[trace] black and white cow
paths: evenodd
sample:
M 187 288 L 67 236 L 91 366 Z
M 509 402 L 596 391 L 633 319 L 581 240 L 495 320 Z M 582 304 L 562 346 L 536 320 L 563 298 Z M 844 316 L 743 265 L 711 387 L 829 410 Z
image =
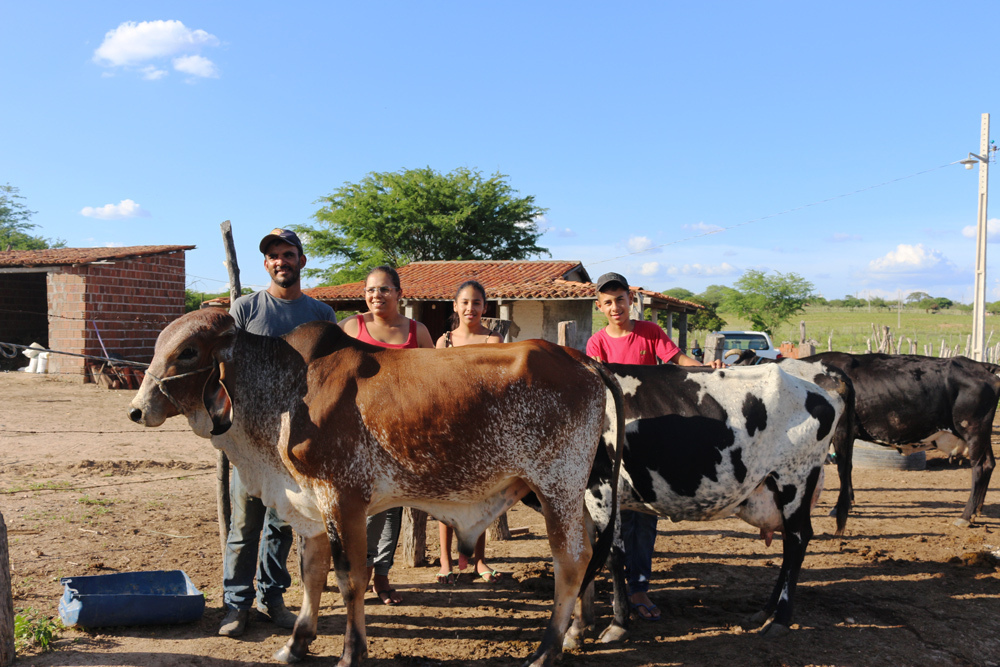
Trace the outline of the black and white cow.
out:
M 828 352 L 806 357 L 804 361 L 818 361 L 841 369 L 852 381 L 856 396 L 855 438 L 894 447 L 904 454 L 936 448 L 950 455 L 965 455 L 971 460 L 972 488 L 963 513 L 954 523 L 962 527 L 969 526 L 972 518 L 981 511 L 995 462 L 991 444 L 992 425 L 1000 394 L 999 366 L 977 362 L 964 357 L 937 358 L 914 355 L 852 354 L 837 352 Z M 841 486 L 837 504 L 838 524 L 841 513 L 845 516 L 854 499 L 852 476 L 853 437 L 834 444 Z M 739 363 L 753 363 L 752 358 L 741 355 Z
M 719 519 L 734 515 L 759 528 L 768 542 L 775 531 L 783 533 L 783 559 L 778 579 L 766 604 L 751 620 L 759 626 L 774 617 L 764 632 L 784 633 L 791 623 L 793 594 L 808 543 L 813 534 L 809 513 L 822 488 L 823 468 L 832 438 L 851 434 L 853 393 L 843 374 L 818 362 L 793 362 L 788 364 L 717 370 L 666 365 L 652 366 L 608 365 L 621 385 L 625 400 L 626 433 L 619 488 L 621 508 L 646 512 L 678 521 Z M 623 553 L 619 542 L 612 553 L 615 619 L 600 637 L 603 642 L 620 640 L 627 634 L 628 612 Z M 601 447 L 591 476 L 587 502 L 594 520 L 610 520 L 601 506 L 608 498 L 614 468 Z M 583 616 L 576 618 L 564 646 L 576 648 L 585 629 L 594 623 L 592 604 L 586 606 Z M 605 442 L 616 441 L 609 425 Z

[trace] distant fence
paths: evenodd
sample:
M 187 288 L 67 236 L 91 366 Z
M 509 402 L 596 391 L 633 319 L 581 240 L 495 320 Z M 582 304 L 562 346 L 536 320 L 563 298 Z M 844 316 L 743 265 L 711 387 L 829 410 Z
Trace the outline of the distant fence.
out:
M 959 344 L 952 346 L 943 338 L 938 342 L 928 342 L 921 345 L 918 340 L 904 335 L 897 338 L 890 327 L 886 325 L 880 327 L 872 323 L 872 335 L 866 338 L 866 353 L 905 354 L 932 356 L 943 358 L 961 356 L 971 357 L 971 334 L 966 337 L 965 346 Z M 779 347 L 783 356 L 796 358 L 815 353 L 819 342 L 813 340 L 805 341 L 805 322 L 800 322 L 801 341 L 798 345 L 785 341 Z M 992 333 L 991 331 L 984 347 L 984 361 L 991 363 L 1000 363 L 1000 342 L 991 346 Z M 833 332 L 831 330 L 827 343 L 827 351 L 832 351 Z

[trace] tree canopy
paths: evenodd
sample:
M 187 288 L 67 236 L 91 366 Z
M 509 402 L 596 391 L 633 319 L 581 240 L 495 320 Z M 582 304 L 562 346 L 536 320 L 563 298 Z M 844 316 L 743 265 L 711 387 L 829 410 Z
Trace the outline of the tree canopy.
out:
M 372 267 L 382 264 L 401 266 L 413 261 L 430 260 L 513 260 L 548 254 L 537 242 L 542 233 L 536 220 L 547 210 L 535 205 L 533 196 L 519 197 L 500 172 L 486 179 L 479 171 L 463 168 L 442 175 L 429 167 L 395 172 L 370 173 L 358 183 L 348 183 L 317 201 L 323 205 L 313 216 L 318 227 L 300 226 L 295 229 L 303 234 L 307 256 L 333 259 L 330 269 L 306 271 L 310 275 L 321 275 L 325 285 L 362 279 Z
M 32 215 L 36 212 L 28 210 L 26 206 L 22 201 L 24 197 L 19 194 L 19 189 L 9 184 L 0 185 L 0 251 L 10 250 L 38 250 L 53 247 L 63 247 L 66 242 L 59 240 L 52 240 L 39 236 L 30 235 L 29 232 L 38 226 L 30 221 Z
M 750 320 L 755 329 L 772 334 L 777 327 L 795 314 L 803 311 L 805 305 L 813 293 L 813 284 L 794 273 L 783 274 L 777 271 L 772 274 L 757 270 L 747 270 L 735 284 L 738 293 L 731 297 L 732 305 L 738 314 Z

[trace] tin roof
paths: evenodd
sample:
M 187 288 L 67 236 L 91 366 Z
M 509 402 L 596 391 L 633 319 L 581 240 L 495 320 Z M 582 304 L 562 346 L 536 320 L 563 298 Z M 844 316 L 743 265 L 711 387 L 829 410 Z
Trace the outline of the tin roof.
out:
M 0 251 L 0 268 L 28 268 L 52 266 L 70 266 L 105 261 L 119 260 L 164 254 L 195 249 L 195 245 L 142 245 L 144 246 L 84 248 L 58 248 L 26 251 L 22 250 Z

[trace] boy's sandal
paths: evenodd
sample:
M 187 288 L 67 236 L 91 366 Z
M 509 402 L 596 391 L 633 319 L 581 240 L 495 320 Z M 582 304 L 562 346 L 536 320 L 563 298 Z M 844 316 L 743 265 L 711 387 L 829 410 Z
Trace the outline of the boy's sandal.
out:
M 456 577 L 454 573 L 450 572 L 446 573 L 440 572 L 436 576 L 436 580 L 439 585 L 454 585 L 456 582 Z
M 632 603 L 631 606 L 633 611 L 637 617 L 645 621 L 654 622 L 659 621 L 661 616 L 660 611 L 656 606 L 652 604 L 648 606 L 640 603 Z

